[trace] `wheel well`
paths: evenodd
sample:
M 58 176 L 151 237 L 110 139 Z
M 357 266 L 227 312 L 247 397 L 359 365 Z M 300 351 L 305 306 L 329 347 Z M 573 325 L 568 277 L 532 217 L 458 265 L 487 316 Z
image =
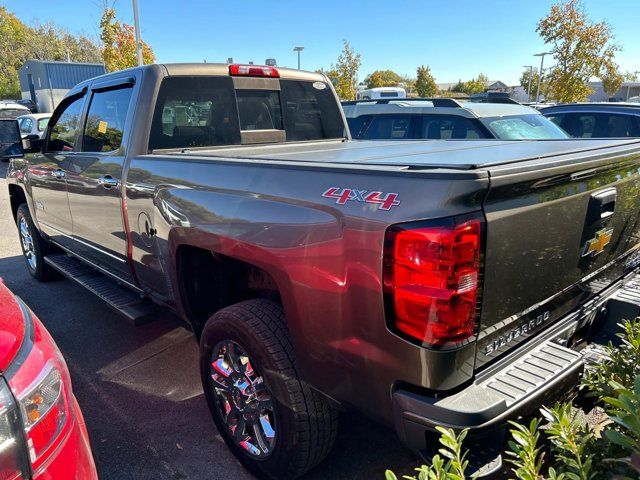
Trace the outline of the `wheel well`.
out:
M 23 190 L 20 186 L 11 184 L 9 186 L 10 203 L 13 217 L 15 219 L 17 214 L 17 210 L 20 205 L 27 202 L 25 194 Z
M 246 300 L 257 298 L 265 298 L 281 302 L 280 295 L 276 282 L 266 271 L 248 263 L 196 247 L 183 245 L 178 247 L 176 258 L 177 264 L 177 274 L 183 305 L 195 332 L 199 336 L 206 322 L 214 312 L 231 305 Z

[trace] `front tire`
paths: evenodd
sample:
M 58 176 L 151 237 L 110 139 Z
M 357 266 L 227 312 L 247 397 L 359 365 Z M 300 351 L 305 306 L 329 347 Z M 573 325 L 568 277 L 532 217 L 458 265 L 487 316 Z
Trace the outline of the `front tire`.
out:
M 28 208 L 27 204 L 23 204 L 18 207 L 16 218 L 21 245 L 27 268 L 30 273 L 36 280 L 44 282 L 56 277 L 56 271 L 50 266 L 44 262 L 44 256 L 49 253 L 50 245 L 43 240 L 34 224 Z
M 292 346 L 281 305 L 271 301 L 259 299 L 239 303 L 221 310 L 209 319 L 202 333 L 200 355 L 201 374 L 206 398 L 218 430 L 232 452 L 245 467 L 259 477 L 273 479 L 294 478 L 306 472 L 323 460 L 332 448 L 337 432 L 338 412 L 319 394 L 310 388 L 299 376 Z

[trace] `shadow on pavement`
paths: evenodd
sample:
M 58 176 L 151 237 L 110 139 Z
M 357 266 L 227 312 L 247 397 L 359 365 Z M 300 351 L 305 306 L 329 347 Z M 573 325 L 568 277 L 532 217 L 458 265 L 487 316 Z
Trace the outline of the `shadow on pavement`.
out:
M 75 394 L 84 413 L 101 479 L 239 479 L 251 477 L 234 459 L 218 435 L 204 399 L 198 371 L 198 346 L 190 331 L 174 316 L 166 314 L 150 324 L 135 327 L 112 311 L 99 299 L 73 282 L 61 278 L 46 284 L 36 282 L 27 273 L 21 255 L 0 259 L 0 274 L 9 288 L 22 298 L 45 324 L 65 356 L 72 375 Z M 341 415 L 341 423 L 335 448 L 326 461 L 307 475 L 308 479 L 384 478 L 385 468 L 392 468 L 398 473 L 409 473 L 418 462 L 412 454 L 401 447 L 395 433 L 352 412 Z

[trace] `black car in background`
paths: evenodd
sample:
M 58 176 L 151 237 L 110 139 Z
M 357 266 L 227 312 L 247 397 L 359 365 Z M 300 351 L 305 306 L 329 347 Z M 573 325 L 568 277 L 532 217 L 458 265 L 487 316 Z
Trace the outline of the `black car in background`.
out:
M 578 138 L 607 138 L 640 137 L 640 103 L 611 102 L 601 103 L 583 103 L 561 104 L 540 109 L 541 113 L 573 137 Z

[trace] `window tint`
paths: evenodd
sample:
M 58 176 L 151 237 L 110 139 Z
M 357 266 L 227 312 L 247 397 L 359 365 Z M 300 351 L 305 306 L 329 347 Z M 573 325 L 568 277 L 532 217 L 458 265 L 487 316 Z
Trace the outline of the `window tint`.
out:
M 368 115 L 362 115 L 360 116 L 351 118 L 347 118 L 347 122 L 349 127 L 349 129 L 353 138 L 359 138 L 365 122 L 372 116 Z
M 538 114 L 529 114 L 525 115 L 515 115 L 500 117 L 488 117 L 481 120 L 489 130 L 495 134 L 496 138 L 506 140 L 543 139 L 558 139 L 567 138 L 567 134 L 558 126 L 542 115 Z
M 70 102 L 64 107 L 62 112 L 54 123 L 50 130 L 49 140 L 47 146 L 47 151 L 53 152 L 62 151 L 74 151 L 75 145 L 76 135 L 78 131 L 81 114 L 82 113 L 83 97 L 78 97 Z
M 240 135 L 237 110 L 234 99 L 233 80 L 229 77 L 169 77 L 162 81 L 154 114 L 149 145 L 149 149 L 201 147 L 234 144 L 240 144 Z
M 474 125 L 472 121 L 464 117 L 443 115 L 421 115 L 421 127 L 420 132 L 417 138 L 426 139 L 474 139 L 485 138 L 485 135 Z
M 280 80 L 282 102 L 284 110 L 284 118 L 287 141 L 294 141 L 342 138 L 344 134 L 344 126 L 340 110 L 332 91 L 327 85 L 322 89 L 323 82 L 314 82 L 291 80 Z
M 27 117 L 19 119 L 20 132 L 25 133 L 30 133 L 32 129 L 33 125 L 33 120 L 30 118 Z
M 280 95 L 278 91 L 258 90 L 250 90 L 238 89 L 236 94 L 241 130 L 258 130 L 273 129 L 282 130 L 283 126 L 282 115 L 280 103 Z
M 372 117 L 371 121 L 365 132 L 360 138 L 369 140 L 376 139 L 404 139 L 409 138 L 409 133 L 411 122 L 411 115 L 377 115 Z
M 117 150 L 121 146 L 124 128 L 133 88 L 128 87 L 97 92 L 93 93 L 87 116 L 82 143 L 82 151 L 89 152 L 109 152 Z
M 564 127 L 571 136 L 578 138 L 596 138 L 619 137 L 636 137 L 640 136 L 640 125 L 637 117 L 630 115 L 626 115 L 602 113 L 573 113 L 567 114 L 567 118 L 564 123 Z

